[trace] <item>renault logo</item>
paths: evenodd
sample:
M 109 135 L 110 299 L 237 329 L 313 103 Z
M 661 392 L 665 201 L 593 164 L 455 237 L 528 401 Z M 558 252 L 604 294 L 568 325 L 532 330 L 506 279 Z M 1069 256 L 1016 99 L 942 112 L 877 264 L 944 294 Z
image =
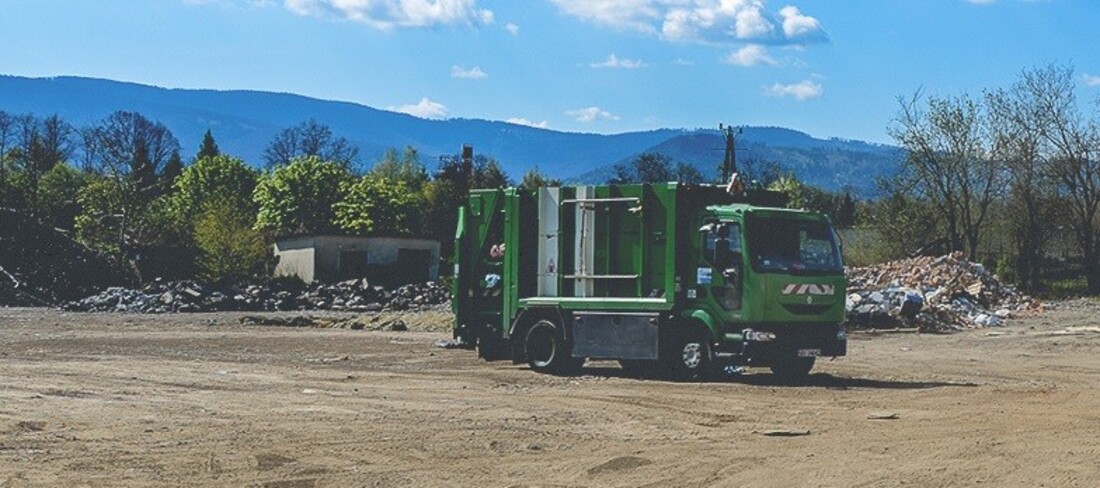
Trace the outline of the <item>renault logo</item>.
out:
M 812 304 L 813 302 L 813 296 L 807 296 L 807 304 Z

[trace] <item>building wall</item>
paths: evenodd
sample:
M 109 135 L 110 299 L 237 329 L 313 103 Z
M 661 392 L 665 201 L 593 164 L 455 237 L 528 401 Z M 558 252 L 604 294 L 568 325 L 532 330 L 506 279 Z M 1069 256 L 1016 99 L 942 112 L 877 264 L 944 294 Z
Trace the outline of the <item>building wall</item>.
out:
M 277 242 L 274 251 L 279 260 L 276 270 L 276 276 L 298 276 L 307 282 L 329 282 L 364 277 L 372 273 L 386 273 L 387 276 L 372 276 L 377 281 L 401 281 L 402 277 L 385 272 L 386 267 L 396 265 L 402 249 L 428 253 L 427 272 L 428 279 L 438 279 L 438 265 L 440 257 L 440 245 L 438 241 L 424 239 L 344 236 L 310 236 L 284 239 Z M 365 253 L 366 263 L 350 263 L 341 261 L 348 259 L 361 259 Z
M 277 241 L 274 247 L 274 253 L 279 259 L 274 272 L 276 277 L 289 276 L 296 276 L 308 283 L 315 281 L 315 249 L 312 237 L 301 237 Z

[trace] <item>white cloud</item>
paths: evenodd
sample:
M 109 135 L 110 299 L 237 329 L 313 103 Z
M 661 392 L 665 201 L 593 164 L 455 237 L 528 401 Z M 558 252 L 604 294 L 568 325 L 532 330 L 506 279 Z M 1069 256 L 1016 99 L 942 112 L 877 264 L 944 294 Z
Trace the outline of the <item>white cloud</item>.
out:
M 1100 76 L 1097 76 L 1085 74 L 1083 78 L 1085 85 L 1092 87 L 1100 86 Z
M 535 122 L 525 118 L 520 117 L 516 118 L 508 118 L 506 122 L 514 124 L 527 126 L 544 129 L 548 128 L 548 123 L 544 120 L 539 122 Z
M 782 20 L 782 24 L 784 35 L 789 39 L 805 39 L 823 35 L 824 31 L 821 26 L 818 20 L 809 16 L 803 15 L 797 7 L 789 5 L 782 8 L 779 13 Z
M 513 23 L 507 23 L 504 27 L 507 31 L 513 35 L 517 35 L 520 29 L 519 26 Z
M 993 4 L 997 0 L 965 0 L 969 3 L 979 5 L 989 5 Z
M 750 44 L 730 53 L 725 59 L 726 63 L 735 65 L 748 67 L 766 64 L 775 66 L 779 63 L 768 54 L 766 49 L 762 45 Z
M 568 14 L 583 19 L 620 28 L 627 28 L 650 32 L 656 32 L 653 22 L 660 19 L 663 14 L 664 6 L 662 0 L 552 0 L 559 8 Z
M 621 119 L 620 117 L 595 106 L 591 106 L 589 107 L 566 111 L 566 115 L 572 117 L 579 122 L 589 123 L 599 120 L 608 120 L 612 121 Z
M 632 29 L 659 36 L 667 41 L 693 41 L 711 43 L 745 42 L 779 44 L 796 44 L 827 41 L 828 37 L 818 20 L 802 13 L 797 7 L 787 5 L 776 14 L 767 11 L 766 0 L 551 0 L 565 13 L 584 20 L 620 28 Z
M 451 77 L 462 79 L 483 79 L 488 78 L 488 74 L 480 68 L 476 66 L 469 69 L 468 70 L 460 66 L 454 65 L 451 70 Z
M 612 68 L 633 69 L 647 67 L 648 65 L 644 62 L 640 60 L 635 60 L 624 58 L 619 58 L 612 52 L 605 61 L 589 63 L 592 68 Z
M 418 117 L 429 119 L 444 119 L 448 114 L 448 110 L 446 106 L 440 103 L 432 101 L 426 97 L 424 97 L 416 104 L 411 104 L 399 106 L 391 106 L 387 109 L 394 111 L 404 113 Z
M 454 24 L 483 25 L 491 24 L 495 18 L 492 10 L 476 8 L 476 0 L 284 0 L 284 8 L 298 15 L 343 19 L 360 23 L 382 30 L 390 30 L 396 27 L 423 27 Z
M 673 62 L 677 65 L 682 66 L 694 66 L 695 62 L 691 60 L 687 60 L 682 58 L 678 58 Z
M 808 80 L 797 83 L 784 85 L 777 83 L 769 87 L 765 88 L 765 93 L 773 96 L 782 97 L 790 96 L 799 101 L 803 101 L 821 96 L 823 92 L 823 87 L 818 83 Z

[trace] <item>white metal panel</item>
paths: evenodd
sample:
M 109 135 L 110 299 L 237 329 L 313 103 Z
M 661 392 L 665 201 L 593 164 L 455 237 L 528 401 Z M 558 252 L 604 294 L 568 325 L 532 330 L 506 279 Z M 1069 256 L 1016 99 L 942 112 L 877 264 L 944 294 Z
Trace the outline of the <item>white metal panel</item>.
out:
M 557 297 L 559 293 L 558 285 L 559 267 L 559 234 L 560 188 L 539 188 L 538 193 L 539 204 L 538 253 L 538 284 L 537 295 L 541 297 Z
M 575 261 L 575 296 L 582 297 L 589 297 L 594 295 L 594 280 L 588 276 L 594 275 L 595 235 L 595 203 L 583 201 L 595 198 L 594 186 L 582 186 L 576 188 L 576 204 Z

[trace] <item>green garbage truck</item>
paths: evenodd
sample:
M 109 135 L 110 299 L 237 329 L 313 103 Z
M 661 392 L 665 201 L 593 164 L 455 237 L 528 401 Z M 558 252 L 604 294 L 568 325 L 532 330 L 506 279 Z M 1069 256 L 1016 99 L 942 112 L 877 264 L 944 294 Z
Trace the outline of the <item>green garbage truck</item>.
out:
M 783 380 L 805 379 L 818 357 L 845 356 L 845 279 L 839 240 L 827 216 L 809 211 L 786 209 L 777 193 L 732 191 L 725 186 L 672 183 L 474 190 L 460 209 L 455 243 L 453 297 L 455 342 L 477 350 L 480 358 L 528 363 L 533 370 L 565 374 L 576 371 L 588 360 L 618 360 L 623 368 L 655 372 L 685 379 L 697 378 L 726 367 L 768 367 Z

